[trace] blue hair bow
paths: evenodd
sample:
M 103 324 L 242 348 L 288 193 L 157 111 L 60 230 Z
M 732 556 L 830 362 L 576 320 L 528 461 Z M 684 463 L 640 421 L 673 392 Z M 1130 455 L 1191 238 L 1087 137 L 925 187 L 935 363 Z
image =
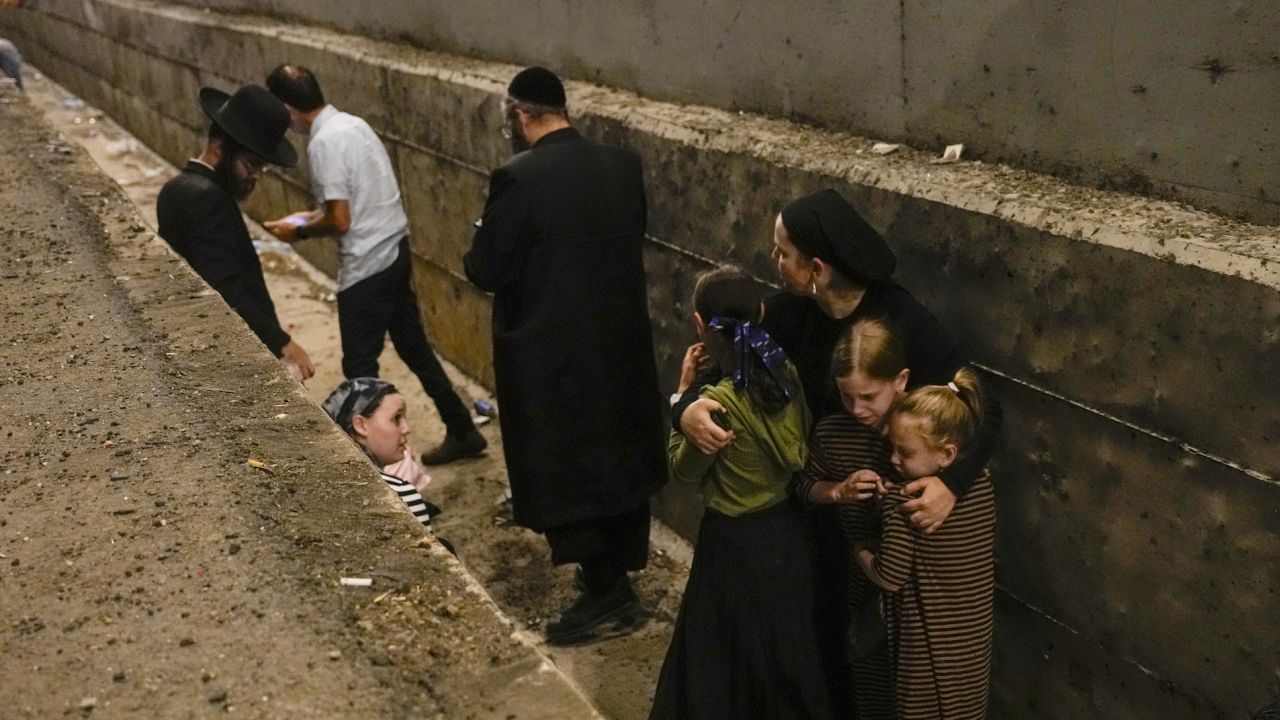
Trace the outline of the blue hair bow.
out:
M 788 399 L 793 397 L 794 390 L 782 372 L 787 356 L 766 331 L 751 321 L 717 317 L 712 317 L 708 324 L 711 329 L 733 332 L 733 348 L 738 361 L 732 376 L 735 387 L 742 388 L 748 383 L 748 369 L 752 354 L 759 358 L 767 371 Z

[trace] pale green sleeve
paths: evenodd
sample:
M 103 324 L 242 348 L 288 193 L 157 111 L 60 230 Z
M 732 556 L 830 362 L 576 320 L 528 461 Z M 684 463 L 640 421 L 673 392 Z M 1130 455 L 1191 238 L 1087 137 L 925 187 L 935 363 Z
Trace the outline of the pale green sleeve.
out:
M 716 455 L 705 455 L 691 442 L 686 441 L 682 434 L 673 430 L 669 438 L 668 451 L 671 478 L 677 482 L 689 484 L 700 484 L 716 460 Z

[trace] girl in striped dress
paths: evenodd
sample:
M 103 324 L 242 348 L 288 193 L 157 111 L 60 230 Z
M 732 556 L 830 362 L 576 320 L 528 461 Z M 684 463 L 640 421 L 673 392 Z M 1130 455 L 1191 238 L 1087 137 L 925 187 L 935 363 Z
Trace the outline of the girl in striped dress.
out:
M 898 509 L 907 499 L 900 484 L 887 486 L 879 514 L 881 526 L 878 542 L 870 541 L 855 547 L 855 559 L 868 578 L 888 594 L 888 637 L 894 670 L 897 716 L 902 720 L 980 720 L 986 716 L 993 627 L 995 505 L 990 479 L 984 474 L 954 508 L 945 525 L 930 535 L 916 529 Z M 947 385 L 922 386 L 896 401 L 888 417 L 887 428 L 892 447 L 891 463 L 902 481 L 938 474 L 961 454 L 981 416 L 981 391 L 974 372 L 962 368 Z
M 796 476 L 793 491 L 810 512 L 835 512 L 842 537 L 843 574 L 824 577 L 829 592 L 841 592 L 846 615 L 830 625 L 842 634 L 836 646 L 843 659 L 828 659 L 831 690 L 852 704 L 857 720 L 894 720 L 893 673 L 884 637 L 867 647 L 854 648 L 846 639 L 866 629 L 857 627 L 860 612 L 871 599 L 875 587 L 855 563 L 853 545 L 879 535 L 880 522 L 874 497 L 882 478 L 892 477 L 891 446 L 881 427 L 895 399 L 904 395 L 909 375 L 903 343 L 879 320 L 860 320 L 842 334 L 835 345 L 831 368 L 845 412 L 829 414 L 816 425 L 804 472 Z

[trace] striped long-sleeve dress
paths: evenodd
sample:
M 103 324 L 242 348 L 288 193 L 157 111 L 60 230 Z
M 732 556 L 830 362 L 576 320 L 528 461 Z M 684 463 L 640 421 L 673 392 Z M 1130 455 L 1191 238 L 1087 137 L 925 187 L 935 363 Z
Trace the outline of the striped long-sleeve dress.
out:
M 870 469 L 885 477 L 891 477 L 893 472 L 889 460 L 891 447 L 883 433 L 864 425 L 845 412 L 825 417 L 815 429 L 805 470 L 794 491 L 802 500 L 807 498 L 809 488 L 817 481 L 840 482 L 857 470 Z M 817 512 L 833 510 L 837 513 L 842 537 L 840 548 L 842 577 L 823 579 L 844 584 L 834 590 L 842 594 L 847 613 L 838 620 L 844 623 L 852 622 L 873 586 L 855 562 L 853 544 L 880 537 L 880 525 L 873 500 L 859 503 L 813 508 Z M 892 667 L 886 650 L 853 661 L 838 669 L 840 676 L 832 680 L 833 692 L 851 695 L 855 713 L 859 720 L 893 720 L 895 716 Z M 825 627 L 823 635 L 836 644 L 832 651 L 842 663 L 849 631 L 847 627 Z
M 881 511 L 881 542 L 873 567 L 890 591 L 888 616 L 890 649 L 895 668 L 895 693 L 899 720 L 981 720 L 987 713 L 993 625 L 995 504 L 991 480 L 984 474 L 955 506 L 945 523 L 930 536 L 915 529 L 897 507 L 907 500 L 899 487 L 885 497 Z

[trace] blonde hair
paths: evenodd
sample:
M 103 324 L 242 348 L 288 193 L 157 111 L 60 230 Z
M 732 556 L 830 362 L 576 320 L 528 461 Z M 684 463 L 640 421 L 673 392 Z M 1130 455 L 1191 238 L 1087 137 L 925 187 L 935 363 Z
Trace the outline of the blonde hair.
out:
M 832 376 L 838 380 L 858 371 L 873 379 L 886 380 L 895 378 L 908 366 L 905 344 L 883 321 L 872 319 L 863 319 L 854 324 L 840 336 L 834 349 L 832 361 Z
M 929 447 L 936 449 L 950 443 L 961 449 L 971 438 L 979 422 L 982 411 L 982 391 L 976 374 L 968 368 L 960 368 L 947 385 L 931 385 L 918 388 L 911 392 L 892 409 L 893 416 L 910 416 L 919 420 L 917 431 Z

